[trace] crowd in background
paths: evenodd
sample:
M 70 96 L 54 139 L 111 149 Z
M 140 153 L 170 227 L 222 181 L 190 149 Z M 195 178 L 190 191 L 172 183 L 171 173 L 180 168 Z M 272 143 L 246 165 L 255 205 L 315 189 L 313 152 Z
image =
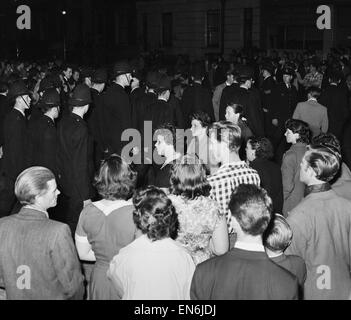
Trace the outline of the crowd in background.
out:
M 6 299 L 200 299 L 347 299 L 351 297 L 351 92 L 351 55 L 349 49 L 334 49 L 324 58 L 317 52 L 233 51 L 227 62 L 220 54 L 195 61 L 187 56 L 165 57 L 158 53 L 118 62 L 110 66 L 82 66 L 53 61 L 2 61 L 0 68 L 0 156 L 0 287 Z M 137 146 L 127 149 L 130 142 L 122 138 L 128 128 L 140 133 Z M 29 267 L 30 277 L 26 279 L 23 265 Z M 177 129 L 189 130 L 190 136 Z

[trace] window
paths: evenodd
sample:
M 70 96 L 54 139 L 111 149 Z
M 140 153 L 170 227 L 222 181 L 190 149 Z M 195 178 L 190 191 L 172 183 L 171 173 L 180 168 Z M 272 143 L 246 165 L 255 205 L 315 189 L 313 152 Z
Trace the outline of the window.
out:
M 220 37 L 219 33 L 220 29 L 220 11 L 218 10 L 211 10 L 207 11 L 207 47 L 219 47 L 219 42 Z
M 252 36 L 253 16 L 253 8 L 244 8 L 244 46 L 245 48 L 249 48 L 252 47 Z
M 172 13 L 164 13 L 162 16 L 162 41 L 164 47 L 172 47 L 173 41 L 173 17 Z

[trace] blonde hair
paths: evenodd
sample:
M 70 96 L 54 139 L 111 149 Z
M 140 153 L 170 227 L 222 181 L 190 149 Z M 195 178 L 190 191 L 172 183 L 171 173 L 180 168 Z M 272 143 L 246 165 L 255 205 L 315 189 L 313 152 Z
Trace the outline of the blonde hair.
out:
M 44 194 L 48 189 L 48 181 L 56 179 L 55 178 L 54 174 L 48 169 L 44 167 L 36 166 L 27 169 L 20 173 L 16 180 L 15 185 L 15 194 L 19 202 L 24 205 L 29 204 L 34 204 L 36 196 Z

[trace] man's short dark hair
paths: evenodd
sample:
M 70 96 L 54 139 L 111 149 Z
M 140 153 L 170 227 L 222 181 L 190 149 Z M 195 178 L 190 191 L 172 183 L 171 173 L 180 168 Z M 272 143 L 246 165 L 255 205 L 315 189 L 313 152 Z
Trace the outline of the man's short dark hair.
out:
M 312 86 L 308 88 L 307 93 L 307 94 L 312 96 L 312 97 L 316 99 L 319 98 L 319 97 L 321 93 L 321 91 L 318 87 Z
M 262 235 L 267 228 L 272 216 L 272 201 L 264 189 L 252 184 L 241 184 L 234 190 L 229 203 L 229 208 L 233 217 L 234 217 L 240 226 L 244 233 L 254 236 Z

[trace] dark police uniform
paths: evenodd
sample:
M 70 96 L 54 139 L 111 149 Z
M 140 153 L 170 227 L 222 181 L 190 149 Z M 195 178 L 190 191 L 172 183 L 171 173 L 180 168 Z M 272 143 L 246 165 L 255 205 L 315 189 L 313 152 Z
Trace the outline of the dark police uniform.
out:
M 57 178 L 57 168 L 56 164 L 57 146 L 57 133 L 55 124 L 53 120 L 49 117 L 43 114 L 34 121 L 29 121 L 28 126 L 28 166 L 42 166 L 47 168 L 51 170 Z
M 77 225 L 80 213 L 83 207 L 83 201 L 93 198 L 92 180 L 94 171 L 92 138 L 89 135 L 87 124 L 81 117 L 72 113 L 62 119 L 58 127 L 58 154 L 59 185 L 63 194 L 66 198 L 65 203 L 67 207 L 66 223 L 70 226 L 73 234 Z
M 105 130 L 104 139 L 104 145 L 106 145 L 109 154 L 115 153 L 120 155 L 123 148 L 127 142 L 121 141 L 121 138 L 123 131 L 132 127 L 132 123 L 131 108 L 128 94 L 125 91 L 123 87 L 116 83 L 112 83 L 112 84 L 107 90 L 104 96 L 103 101 L 103 114 L 104 132 Z
M 3 158 L 1 172 L 1 181 L 0 204 L 0 216 L 4 216 L 10 214 L 16 199 L 14 193 L 14 184 L 17 177 L 26 167 L 27 161 L 27 119 L 21 112 L 15 109 L 12 109 L 5 118 L 3 132 L 4 139 L 3 150 Z

